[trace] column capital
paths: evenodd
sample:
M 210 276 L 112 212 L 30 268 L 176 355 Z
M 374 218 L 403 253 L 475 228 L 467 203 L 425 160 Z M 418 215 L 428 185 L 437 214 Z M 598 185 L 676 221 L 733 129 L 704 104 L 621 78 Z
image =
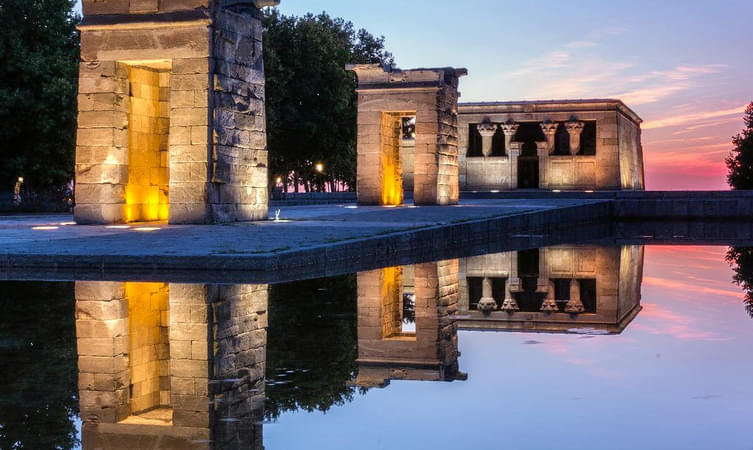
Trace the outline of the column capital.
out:
M 477 129 L 479 133 L 483 137 L 493 137 L 498 127 L 496 124 L 485 122 L 486 123 L 481 123 L 477 125 Z
M 518 129 L 520 125 L 516 123 L 504 123 L 500 125 L 506 137 L 507 136 L 514 136 L 517 132 Z
M 541 122 L 540 126 L 544 134 L 548 136 L 554 136 L 556 133 L 558 126 L 558 124 L 553 122 Z
M 571 121 L 565 123 L 566 130 L 571 134 L 577 133 L 580 134 L 583 130 L 584 126 L 584 122 L 578 121 Z

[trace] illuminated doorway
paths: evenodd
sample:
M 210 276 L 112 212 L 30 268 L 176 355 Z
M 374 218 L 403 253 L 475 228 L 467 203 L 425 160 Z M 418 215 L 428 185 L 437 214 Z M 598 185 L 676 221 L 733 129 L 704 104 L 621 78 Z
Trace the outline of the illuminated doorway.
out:
M 407 116 L 415 116 L 415 112 L 382 112 L 380 161 L 381 189 L 381 204 L 386 205 L 401 205 L 403 201 L 403 170 L 400 157 L 403 138 L 404 118 Z
M 171 64 L 168 60 L 154 62 L 140 62 L 128 64 L 129 107 L 128 114 L 128 181 L 126 187 L 126 222 L 167 221 L 169 210 L 169 119 L 168 98 Z

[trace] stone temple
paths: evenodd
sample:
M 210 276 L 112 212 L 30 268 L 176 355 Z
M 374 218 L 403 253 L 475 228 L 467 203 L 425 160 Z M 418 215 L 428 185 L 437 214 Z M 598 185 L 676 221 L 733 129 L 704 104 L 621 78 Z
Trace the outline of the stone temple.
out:
M 416 205 L 444 205 L 457 203 L 459 191 L 495 191 L 523 189 L 557 190 L 644 190 L 644 178 L 640 123 L 641 119 L 621 101 L 612 99 L 475 103 L 459 103 L 458 78 L 468 73 L 465 69 L 442 68 L 402 70 L 372 65 L 348 65 L 358 76 L 357 192 L 359 204 L 397 205 L 412 195 Z
M 259 8 L 280 3 L 273 0 L 83 0 L 84 19 L 81 24 L 81 57 L 78 105 L 79 109 L 76 157 L 76 197 L 75 218 L 78 223 L 115 223 L 159 220 L 174 223 L 210 223 L 266 219 L 268 212 L 267 164 L 262 47 L 262 31 Z

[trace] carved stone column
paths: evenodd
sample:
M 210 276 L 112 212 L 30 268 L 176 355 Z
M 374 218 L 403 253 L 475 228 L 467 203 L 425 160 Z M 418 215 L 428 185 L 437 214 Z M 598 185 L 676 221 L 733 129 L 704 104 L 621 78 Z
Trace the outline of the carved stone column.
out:
M 565 307 L 565 312 L 572 313 L 580 313 L 584 311 L 584 307 L 581 301 L 580 294 L 580 287 L 578 281 L 575 279 L 570 279 L 570 298 L 568 302 Z
M 546 122 L 542 122 L 540 125 L 541 128 L 546 137 L 546 147 L 549 154 L 553 154 L 555 147 L 555 135 L 559 124 L 548 121 Z
M 496 124 L 486 122 L 477 125 L 477 129 L 482 138 L 482 154 L 486 157 L 491 155 L 492 151 L 493 137 L 498 127 Z
M 580 150 L 580 137 L 584 127 L 584 123 L 577 121 L 566 122 L 565 126 L 570 138 L 570 151 L 571 155 L 576 155 Z
M 541 306 L 540 311 L 545 312 L 549 312 L 549 313 L 558 311 L 558 307 L 555 300 L 555 291 L 553 282 L 550 281 L 548 284 L 549 287 L 547 291 L 547 295 Z
M 508 122 L 500 125 L 504 133 L 505 137 L 505 147 L 509 149 L 513 139 L 519 127 L 519 124 L 512 122 Z
M 507 155 L 508 153 L 510 171 L 509 178 L 510 182 L 509 189 L 517 189 L 518 185 L 518 158 L 520 154 L 521 150 L 521 142 L 511 142 L 507 147 Z
M 502 305 L 500 309 L 505 312 L 510 313 L 516 312 L 520 310 L 519 306 L 514 298 L 513 298 L 511 290 L 511 283 L 509 277 L 505 285 L 505 291 L 504 300 Z
M 484 312 L 488 312 L 497 309 L 497 304 L 493 297 L 492 290 L 492 282 L 490 278 L 484 276 L 482 283 L 482 296 L 478 303 L 478 309 Z

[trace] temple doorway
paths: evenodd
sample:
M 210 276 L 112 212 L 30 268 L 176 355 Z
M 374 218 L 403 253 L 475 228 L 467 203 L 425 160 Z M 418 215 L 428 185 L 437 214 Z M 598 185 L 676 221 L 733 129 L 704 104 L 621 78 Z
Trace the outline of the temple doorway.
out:
M 128 64 L 128 91 L 129 95 L 128 124 L 128 175 L 126 189 L 126 222 L 167 221 L 169 210 L 169 122 L 168 99 L 171 65 L 170 61 L 142 62 Z
M 521 151 L 518 161 L 518 189 L 539 189 L 539 163 L 537 153 L 537 142 L 547 141 L 538 122 L 521 122 L 515 136 L 515 141 L 522 142 Z

